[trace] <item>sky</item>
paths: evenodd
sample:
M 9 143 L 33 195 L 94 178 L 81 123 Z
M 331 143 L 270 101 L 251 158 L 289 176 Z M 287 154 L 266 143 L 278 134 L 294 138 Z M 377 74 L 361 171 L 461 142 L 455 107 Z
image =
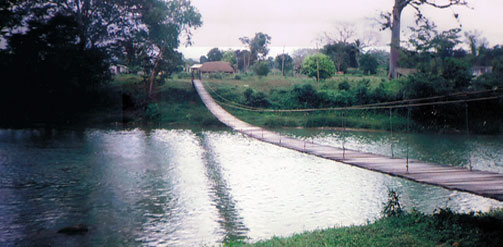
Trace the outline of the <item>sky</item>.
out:
M 244 36 L 253 37 L 255 33 L 260 32 L 266 33 L 272 37 L 270 46 L 271 50 L 269 55 L 275 56 L 283 51 L 290 53 L 296 49 L 321 46 L 316 40 L 324 33 L 333 33 L 342 25 L 353 25 L 359 36 L 373 36 L 377 47 L 385 49 L 390 39 L 390 31 L 379 31 L 379 26 L 376 20 L 382 12 L 391 11 L 394 0 L 354 0 L 350 1 L 338 0 L 192 0 L 192 4 L 198 9 L 202 16 L 203 25 L 194 31 L 192 39 L 193 45 L 189 47 L 182 46 L 178 49 L 188 58 L 198 59 L 212 48 L 217 47 L 224 50 L 229 49 L 241 49 L 246 48 L 240 43 L 239 38 Z M 464 31 L 478 30 L 488 41 L 490 46 L 503 43 L 503 0 L 468 0 L 470 7 L 454 7 L 450 9 L 437 9 L 430 7 L 423 7 L 423 13 L 431 20 L 435 22 L 440 30 L 445 30 L 457 27 L 461 24 Z M 402 37 L 407 34 L 407 26 L 414 25 L 414 12 L 411 7 L 407 7 L 402 14 Z M 459 23 L 453 18 L 453 13 L 459 13 L 460 19 Z M 437 4 L 447 0 L 436 0 Z

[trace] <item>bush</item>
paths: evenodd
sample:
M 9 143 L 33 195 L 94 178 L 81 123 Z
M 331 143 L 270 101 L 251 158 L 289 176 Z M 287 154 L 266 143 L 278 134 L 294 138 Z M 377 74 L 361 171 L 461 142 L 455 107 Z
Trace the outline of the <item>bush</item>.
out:
M 300 107 L 309 108 L 313 107 L 313 108 L 321 106 L 324 103 L 321 96 L 311 84 L 305 84 L 302 86 L 295 86 L 293 90 L 292 91 L 292 95 L 295 100 Z
M 256 75 L 261 76 L 268 76 L 266 75 L 270 72 L 269 63 L 266 61 L 260 61 L 262 62 L 258 62 L 253 65 L 252 68 Z
M 360 67 L 364 74 L 376 74 L 377 72 L 378 62 L 376 58 L 373 55 L 369 54 L 364 54 L 359 58 Z
M 394 217 L 400 216 L 404 214 L 404 212 L 401 207 L 399 200 L 399 196 L 394 190 L 390 189 L 388 189 L 388 199 L 386 203 L 384 203 L 384 205 L 382 213 L 385 218 Z
M 304 59 L 301 68 L 302 73 L 308 76 L 308 77 L 312 77 L 317 78 L 319 70 L 319 79 L 322 80 L 332 77 L 335 72 L 335 66 L 331 59 L 327 56 L 323 54 L 314 54 Z
M 459 59 L 451 58 L 446 58 L 443 63 L 442 77 L 449 82 L 448 83 L 449 88 L 456 89 L 465 90 L 471 81 L 472 77 L 470 69 L 470 65 L 465 61 Z
M 346 80 L 342 81 L 344 82 L 339 83 L 338 88 L 339 90 L 343 90 L 346 91 L 350 89 L 350 85 L 348 81 Z
M 359 81 L 355 89 L 354 94 L 355 100 L 357 104 L 367 104 L 369 101 L 369 87 L 370 81 L 366 79 L 364 79 Z
M 254 107 L 267 107 L 271 104 L 270 103 L 267 99 L 266 95 L 262 92 L 256 92 L 252 89 L 249 88 L 244 91 L 245 103 L 247 105 Z
M 150 103 L 146 108 L 144 114 L 144 118 L 147 120 L 157 120 L 161 117 L 159 105 L 155 103 Z

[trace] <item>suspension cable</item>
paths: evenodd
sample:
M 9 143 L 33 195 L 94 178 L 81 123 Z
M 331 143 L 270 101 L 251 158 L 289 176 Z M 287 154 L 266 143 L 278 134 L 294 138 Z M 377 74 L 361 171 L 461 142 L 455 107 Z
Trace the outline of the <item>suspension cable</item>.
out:
M 503 88 L 497 88 L 497 89 L 473 91 L 458 92 L 446 95 L 427 97 L 423 98 L 409 99 L 397 101 L 384 102 L 378 103 L 357 105 L 353 106 L 343 107 L 315 108 L 293 109 L 271 109 L 254 107 L 241 104 L 228 99 L 217 93 L 218 92 L 207 83 L 205 83 L 215 96 L 223 100 L 224 101 L 214 100 L 222 105 L 233 108 L 243 110 L 257 112 L 275 112 L 279 113 L 284 112 L 304 112 L 327 111 L 356 110 L 369 110 L 388 109 L 423 106 L 438 105 L 450 104 L 468 102 L 488 100 L 496 99 L 502 97 L 503 95 L 475 98 L 471 99 L 449 100 L 419 103 L 409 104 L 415 102 L 426 101 L 444 98 L 460 96 L 465 97 L 469 95 L 479 94 L 503 91 Z

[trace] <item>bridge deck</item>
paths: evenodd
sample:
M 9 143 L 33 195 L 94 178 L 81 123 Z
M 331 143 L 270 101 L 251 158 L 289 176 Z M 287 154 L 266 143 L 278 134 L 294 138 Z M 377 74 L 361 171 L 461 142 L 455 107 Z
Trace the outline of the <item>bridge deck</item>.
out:
M 251 125 L 236 118 L 218 105 L 204 87 L 200 80 L 194 80 L 193 83 L 195 88 L 206 106 L 211 112 L 215 116 L 223 123 L 234 130 L 262 141 L 301 152 L 359 167 L 365 169 L 403 178 L 417 182 L 427 184 L 443 187 L 447 189 L 466 192 L 498 200 L 503 202 L 503 174 L 491 172 L 475 170 L 469 170 L 465 168 L 428 163 L 415 160 L 409 160 L 408 171 L 406 168 L 406 159 L 393 158 L 381 155 L 345 149 L 303 141 L 298 139 L 282 136 L 278 133 L 273 132 L 256 126 Z

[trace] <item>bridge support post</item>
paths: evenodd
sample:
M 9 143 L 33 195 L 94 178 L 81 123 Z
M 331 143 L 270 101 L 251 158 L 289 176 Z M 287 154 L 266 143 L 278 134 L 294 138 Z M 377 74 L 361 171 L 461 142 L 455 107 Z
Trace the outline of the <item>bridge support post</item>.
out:
M 390 115 L 390 142 L 391 158 L 394 158 L 393 147 L 393 139 L 392 122 L 392 108 L 390 108 L 389 117 Z
M 343 151 L 343 159 L 345 159 L 345 115 L 343 111 L 342 114 L 342 119 L 343 135 L 342 147 Z
M 410 172 L 409 171 L 409 146 L 410 124 L 410 107 L 408 107 L 407 110 L 407 144 L 406 161 L 406 173 Z
M 468 107 L 468 102 L 465 102 L 465 116 L 466 132 L 467 137 L 469 134 L 469 124 Z M 471 155 L 468 162 L 469 169 L 471 172 L 472 168 L 472 159 Z

